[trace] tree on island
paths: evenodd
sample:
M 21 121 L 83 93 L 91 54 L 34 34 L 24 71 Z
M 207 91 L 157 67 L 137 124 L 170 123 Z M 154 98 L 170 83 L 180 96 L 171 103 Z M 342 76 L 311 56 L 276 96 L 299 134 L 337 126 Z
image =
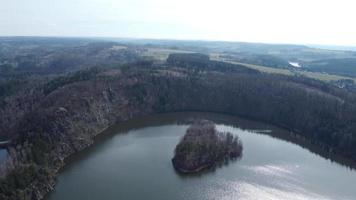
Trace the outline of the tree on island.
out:
M 185 135 L 175 148 L 175 154 L 172 160 L 173 165 L 175 169 L 179 172 L 184 173 L 191 173 L 198 172 L 204 169 L 210 168 L 221 162 L 230 160 L 238 158 L 242 155 L 242 144 L 238 137 L 239 136 L 234 135 L 229 132 L 221 132 L 217 131 L 214 123 L 210 121 L 206 120 L 198 120 L 191 125 L 187 130 Z

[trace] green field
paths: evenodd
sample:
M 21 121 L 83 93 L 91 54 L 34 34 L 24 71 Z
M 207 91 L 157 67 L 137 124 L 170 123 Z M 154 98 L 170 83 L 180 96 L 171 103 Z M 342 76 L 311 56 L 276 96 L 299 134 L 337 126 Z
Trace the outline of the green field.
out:
M 231 61 L 227 61 L 219 60 L 220 61 L 226 62 L 234 64 L 238 64 L 243 65 L 250 68 L 258 70 L 265 73 L 271 73 L 287 75 L 301 75 L 310 78 L 317 79 L 323 81 L 327 81 L 327 82 L 331 81 L 335 81 L 343 79 L 353 79 L 355 82 L 356 80 L 355 78 L 353 78 L 342 76 L 329 74 L 325 73 L 313 72 L 297 70 L 280 69 L 256 65 L 249 64 Z
M 227 60 L 225 60 L 221 58 L 219 53 L 211 53 L 210 55 L 210 59 L 213 60 L 225 62 L 233 64 L 236 64 L 243 65 L 249 68 L 255 69 L 261 72 L 268 73 L 287 75 L 299 75 L 327 82 L 340 80 L 343 79 L 351 79 L 355 81 L 356 83 L 356 78 L 352 78 L 344 76 L 328 74 L 326 73 L 313 72 L 298 70 L 281 69 L 269 67 L 238 62 Z M 155 59 L 162 61 L 165 61 L 171 53 L 195 53 L 191 51 L 176 50 L 174 49 L 151 48 L 147 48 L 143 55 L 145 56 L 152 57 Z
M 292 70 L 286 69 L 282 69 L 269 67 L 244 63 L 232 61 L 225 60 L 220 57 L 219 54 L 213 53 L 214 54 L 210 54 L 210 58 L 213 60 L 225 62 L 233 64 L 236 64 L 243 65 L 250 68 L 255 69 L 261 72 L 267 73 L 271 73 L 287 75 L 301 75 L 306 77 L 315 79 L 328 82 L 331 81 L 335 81 L 343 79 L 351 79 L 355 81 L 356 83 L 356 78 L 352 78 L 344 76 L 330 74 L 317 72 L 312 72 L 299 70 L 295 70 L 291 69 Z
M 195 52 L 179 50 L 171 49 L 152 48 L 147 48 L 146 51 L 143 52 L 143 56 L 150 57 L 152 57 L 157 60 L 164 61 L 166 60 L 171 53 L 193 53 Z

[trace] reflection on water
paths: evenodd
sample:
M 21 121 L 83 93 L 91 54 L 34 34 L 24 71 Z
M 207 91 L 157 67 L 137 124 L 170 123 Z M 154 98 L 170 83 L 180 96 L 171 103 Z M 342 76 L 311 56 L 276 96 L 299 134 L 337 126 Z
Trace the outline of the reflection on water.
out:
M 61 172 L 56 189 L 47 199 L 54 200 L 75 200 L 79 199 L 94 200 L 104 199 L 108 200 L 125 199 L 135 200 L 144 199 L 164 200 L 197 199 L 240 199 L 255 200 L 316 199 L 354 199 L 356 195 L 354 188 L 356 181 L 356 171 L 331 161 L 289 142 L 265 134 L 255 133 L 259 130 L 272 130 L 271 135 L 286 134 L 281 130 L 268 125 L 253 122 L 221 115 L 205 114 L 203 116 L 220 124 L 216 127 L 222 131 L 227 131 L 238 134 L 244 145 L 243 156 L 240 160 L 221 167 L 214 171 L 195 176 L 183 177 L 176 174 L 171 164 L 171 160 L 175 146 L 183 135 L 188 126 L 178 122 L 190 117 L 198 117 L 204 114 L 190 113 L 177 113 L 179 114 L 161 115 L 149 118 L 144 118 L 119 125 L 108 130 L 106 134 L 98 138 L 98 143 L 87 151 L 74 157 L 71 163 Z

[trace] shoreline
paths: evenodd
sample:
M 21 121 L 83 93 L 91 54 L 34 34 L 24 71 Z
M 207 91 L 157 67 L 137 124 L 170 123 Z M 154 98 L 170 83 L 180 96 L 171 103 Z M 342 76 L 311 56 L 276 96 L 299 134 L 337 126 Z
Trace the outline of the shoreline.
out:
M 181 112 L 177 112 L 155 113 L 146 114 L 128 119 L 120 122 L 116 124 L 110 125 L 101 130 L 96 133 L 91 142 L 86 144 L 85 148 L 81 149 L 78 151 L 73 152 L 65 157 L 63 159 L 60 165 L 51 168 L 52 174 L 52 179 L 45 183 L 41 183 L 35 188 L 40 188 L 45 189 L 37 193 L 43 197 L 38 199 L 40 200 L 42 199 L 47 200 L 51 192 L 55 190 L 58 175 L 67 167 L 75 162 L 76 156 L 80 156 L 81 153 L 85 153 L 103 140 L 108 139 L 111 134 L 106 133 L 113 127 L 118 126 L 122 126 L 131 121 L 142 118 L 151 118 L 155 116 L 162 116 L 179 114 L 186 115 L 207 115 L 223 117 L 233 118 L 250 122 L 255 123 L 261 124 L 265 126 L 271 126 L 277 128 L 277 132 L 274 131 L 270 132 L 262 131 L 264 132 L 254 132 L 256 130 L 252 130 L 255 134 L 260 134 L 269 135 L 292 143 L 307 149 L 313 153 L 321 156 L 326 159 L 352 169 L 356 169 L 356 162 L 343 156 L 340 154 L 336 154 L 337 157 L 340 157 L 348 161 L 353 162 L 354 167 L 349 166 L 331 158 L 327 156 L 322 155 L 318 152 L 314 151 L 310 149 L 317 149 L 322 152 L 327 153 L 323 148 L 316 144 L 312 144 L 312 143 L 298 134 L 286 130 L 278 126 L 255 120 L 246 119 L 235 115 L 223 113 L 215 112 L 209 112 L 183 111 Z M 286 136 L 286 134 L 277 133 L 281 130 L 289 132 Z M 203 165 L 203 169 L 198 169 L 198 173 L 201 170 L 210 168 Z M 196 173 L 197 171 L 195 169 L 193 172 L 187 171 L 186 174 Z M 244 130 L 250 130 L 245 128 Z M 307 144 L 307 146 L 303 145 Z

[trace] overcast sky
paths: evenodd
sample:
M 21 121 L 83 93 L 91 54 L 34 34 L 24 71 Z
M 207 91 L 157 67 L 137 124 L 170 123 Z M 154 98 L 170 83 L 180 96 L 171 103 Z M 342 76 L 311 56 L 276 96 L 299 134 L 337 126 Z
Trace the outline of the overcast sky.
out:
M 0 35 L 5 36 L 99 36 L 122 37 L 149 38 L 188 39 L 236 41 L 282 43 L 356 45 L 356 1 L 352 0 L 0 0 Z

